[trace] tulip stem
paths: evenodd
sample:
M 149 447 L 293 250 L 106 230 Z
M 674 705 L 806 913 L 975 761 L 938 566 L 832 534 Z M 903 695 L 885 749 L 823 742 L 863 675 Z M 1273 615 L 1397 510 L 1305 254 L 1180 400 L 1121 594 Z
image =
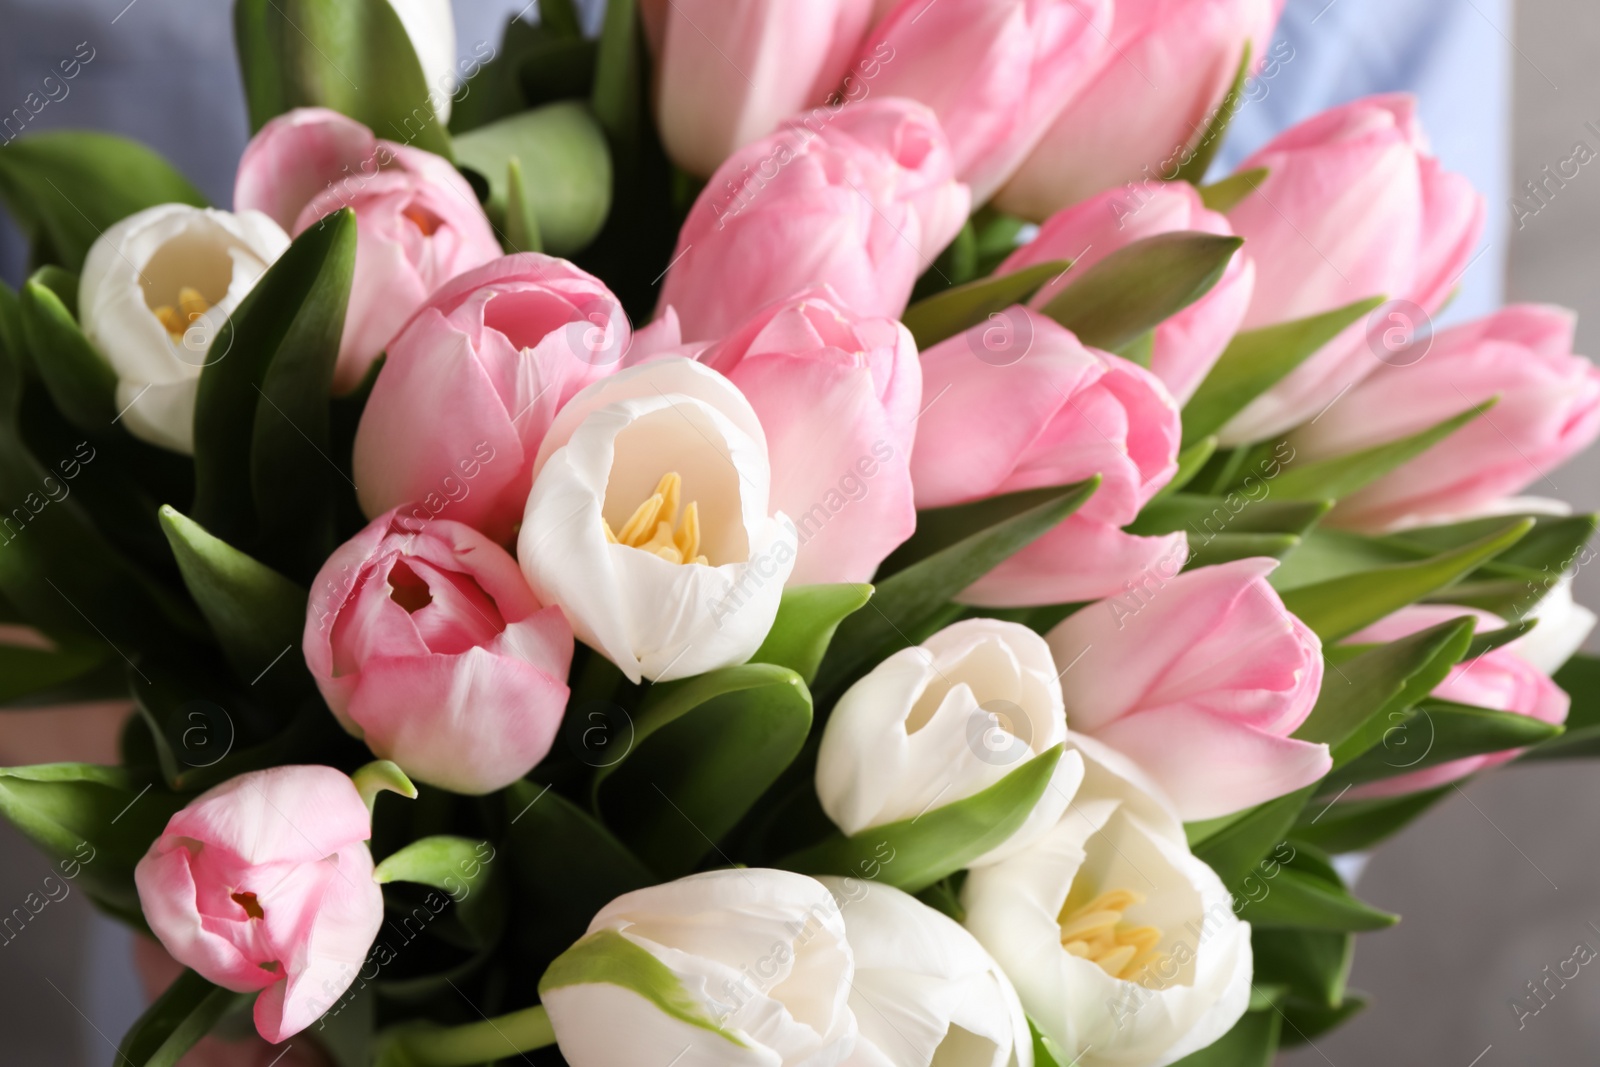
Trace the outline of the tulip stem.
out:
M 544 1005 L 534 1006 L 480 1022 L 447 1028 L 403 1028 L 393 1032 L 388 1046 L 378 1058 L 378 1063 L 397 1067 L 466 1067 L 502 1059 L 556 1043 L 555 1035 Z

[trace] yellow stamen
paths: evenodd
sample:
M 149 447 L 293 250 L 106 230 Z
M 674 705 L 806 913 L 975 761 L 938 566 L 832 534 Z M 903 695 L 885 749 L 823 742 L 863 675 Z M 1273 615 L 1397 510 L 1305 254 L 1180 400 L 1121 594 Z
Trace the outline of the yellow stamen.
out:
M 200 292 L 192 287 L 185 286 L 178 289 L 177 306 L 165 305 L 155 308 L 153 312 L 166 331 L 175 338 L 181 338 L 190 325 L 204 314 L 211 306 Z
M 1124 921 L 1124 911 L 1146 899 L 1142 895 L 1128 890 L 1111 890 L 1084 902 L 1075 887 L 1058 916 L 1061 944 L 1068 953 L 1095 963 L 1114 979 L 1144 983 L 1151 966 L 1165 961 L 1166 957 L 1155 950 L 1163 938 L 1162 930 L 1150 926 L 1133 926 Z
M 679 516 L 683 480 L 677 472 L 669 472 L 661 478 L 653 494 L 637 507 L 619 532 L 614 532 L 608 523 L 602 520 L 604 534 L 608 542 L 642 550 L 676 564 L 689 563 L 708 565 L 708 559 L 699 553 L 700 537 L 697 502 L 690 501 Z

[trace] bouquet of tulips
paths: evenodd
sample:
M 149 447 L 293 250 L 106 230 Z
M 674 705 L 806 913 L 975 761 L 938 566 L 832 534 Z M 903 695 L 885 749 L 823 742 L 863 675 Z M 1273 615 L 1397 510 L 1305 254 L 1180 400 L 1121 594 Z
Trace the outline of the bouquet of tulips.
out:
M 0 810 L 166 967 L 157 998 L 119 1047 L 126 1067 L 241 1062 L 436 1067 L 475 1064 L 1058 1067 L 1256 1064 L 1347 1020 L 1364 1001 L 1346 986 L 1354 935 L 1396 921 L 1351 893 L 1346 862 L 1498 763 L 1600 753 L 1600 661 L 1575 653 L 1595 619 L 1569 593 L 1597 517 L 1519 493 L 1600 435 L 1600 372 L 1573 352 L 1570 314 L 1529 304 L 1436 332 L 1430 323 L 1477 257 L 1484 201 L 1430 155 L 1409 97 L 1357 99 L 1284 132 L 1229 176 L 1205 178 L 1230 117 L 1284 58 L 1269 46 L 1280 0 L 612 0 L 594 37 L 568 0 L 552 0 L 459 63 L 445 0 L 236 0 L 233 17 L 254 132 L 223 211 L 149 150 L 105 133 L 40 133 L 0 148 L 0 197 L 32 239 L 36 269 L 19 291 L 0 289 L 0 696 L 10 708 L 127 700 L 120 765 L 54 764 L 0 769 Z M 8 942 L 35 907 L 0 922 Z

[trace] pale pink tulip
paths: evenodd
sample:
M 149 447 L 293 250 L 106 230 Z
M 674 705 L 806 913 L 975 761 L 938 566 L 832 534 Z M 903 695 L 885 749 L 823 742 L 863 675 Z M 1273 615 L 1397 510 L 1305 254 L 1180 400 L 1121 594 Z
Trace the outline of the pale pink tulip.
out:
M 790 584 L 868 581 L 882 560 L 910 535 L 915 525 L 910 460 L 922 390 L 922 375 L 916 347 L 907 328 L 892 319 L 856 316 L 833 290 L 823 287 L 767 307 L 732 335 L 700 354 L 700 361 L 727 376 L 751 402 L 765 432 L 772 471 L 771 507 L 785 514 L 798 525 L 800 548 Z
M 854 311 L 864 316 L 898 318 L 905 308 L 916 279 L 963 226 L 970 203 L 967 188 L 955 180 L 947 141 L 932 111 L 908 100 L 875 99 L 833 111 L 826 109 L 786 124 L 776 133 L 739 150 L 720 167 L 693 206 L 684 225 L 663 286 L 660 306 L 676 309 L 685 341 L 716 340 L 733 330 L 764 306 L 815 286 L 829 285 L 847 297 Z
M 664 147 L 675 162 L 693 174 L 708 176 L 735 150 L 772 132 L 780 122 L 810 107 L 820 105 L 841 86 L 870 18 L 872 0 L 775 0 L 730 4 L 722 0 L 678 0 L 648 7 L 656 62 L 655 112 Z
M 1514 641 L 1455 666 L 1431 694 L 1441 700 L 1530 716 L 1545 723 L 1562 724 L 1568 716 L 1570 697 L 1543 672 L 1520 655 L 1521 641 Z M 1432 789 L 1506 763 L 1520 753 L 1520 749 L 1463 758 L 1356 787 L 1344 796 L 1347 800 L 1388 797 Z M 1486 612 L 1452 605 L 1419 604 L 1406 607 L 1346 639 L 1351 644 L 1390 642 L 1467 614 L 1475 617 L 1479 631 L 1498 629 L 1504 621 Z M 1415 763 L 1430 746 L 1430 722 L 1425 713 L 1420 720 L 1407 725 L 1403 735 L 1385 739 L 1393 754 L 1389 762 L 1401 767 Z
M 1269 172 L 1257 190 L 1228 211 L 1229 220 L 1257 265 L 1257 282 L 1243 328 L 1252 329 L 1314 315 L 1375 296 L 1411 302 L 1426 316 L 1440 309 L 1473 256 L 1484 221 L 1484 201 L 1462 176 L 1443 170 L 1429 155 L 1412 96 L 1398 94 L 1366 98 L 1326 111 L 1283 133 L 1240 165 L 1241 171 L 1264 168 Z M 1265 438 L 1315 417 L 1344 388 L 1377 370 L 1386 351 L 1377 340 L 1390 321 L 1358 321 L 1245 408 L 1219 435 L 1225 446 Z M 1418 313 L 1401 309 L 1402 316 L 1414 320 Z
M 877 75 L 862 83 L 871 96 L 904 96 L 932 107 L 949 138 L 958 177 L 971 186 L 974 204 L 984 204 L 1011 176 L 1095 69 L 1112 29 L 1112 0 L 900 0 L 867 37 L 860 50 L 862 61 L 877 60 Z
M 1206 209 L 1194 187 L 1182 181 L 1157 185 L 1132 201 L 1120 190 L 1109 191 L 1058 212 L 1042 226 L 1036 238 L 1013 253 L 995 272 L 999 276 L 1052 260 L 1073 260 L 1072 270 L 1042 287 L 1029 304 L 1039 309 L 1100 260 L 1134 242 L 1163 233 L 1188 230 L 1231 237 L 1232 230 L 1224 216 Z M 1180 404 L 1189 399 L 1237 331 L 1249 305 L 1255 282 L 1254 262 L 1243 251 L 1237 252 L 1214 288 L 1201 299 L 1156 327 L 1150 369 L 1161 378 Z
M 254 1009 L 255 1027 L 265 1040 L 278 1043 L 306 1028 L 332 1006 L 357 975 L 384 917 L 382 893 L 373 879 L 373 861 L 365 843 L 371 835 L 370 814 L 351 778 L 329 767 L 289 765 L 237 776 L 203 794 L 174 815 L 136 868 L 135 877 L 144 917 L 169 954 L 211 982 L 237 992 L 259 992 Z
M 1001 209 L 1035 220 L 1114 187 L 1125 186 L 1125 198 L 1135 203 L 1183 166 L 1223 104 L 1247 41 L 1256 60 L 1263 60 L 1284 0 L 1116 0 L 1109 45 L 1095 59 L 1092 73 L 995 200 Z
M 378 138 L 366 126 L 326 108 L 298 108 L 270 120 L 249 142 L 240 161 L 234 195 L 236 210 L 260 209 L 295 237 L 339 209 L 351 207 L 357 218 L 356 266 L 333 389 L 341 395 L 355 388 L 396 333 L 433 290 L 456 275 L 501 255 L 500 245 L 471 187 L 449 162 L 426 151 Z
M 1302 788 L 1322 778 L 1332 768 L 1328 746 L 1291 739 L 1316 702 L 1323 674 L 1320 639 L 1288 611 L 1266 580 L 1277 561 L 1251 558 L 1155 578 L 1128 594 L 1086 606 L 1046 635 L 1056 662 L 1066 664 L 1061 681 L 1070 729 L 1091 735 L 1134 761 L 1171 799 L 1186 822 L 1223 816 Z
M 1382 366 L 1292 437 L 1298 462 L 1312 462 L 1366 449 L 1420 432 L 1452 416 L 1474 409 L 1481 412 L 1474 420 L 1422 454 L 1340 501 L 1326 522 L 1355 529 L 1376 531 L 1470 516 L 1537 481 L 1600 437 L 1600 371 L 1587 359 L 1572 354 L 1575 321 L 1572 312 L 1545 305 L 1517 305 L 1443 332 L 1412 349 L 1416 362 Z
M 306 660 L 326 701 L 345 729 L 418 780 L 460 793 L 481 794 L 496 790 L 525 775 L 548 753 L 569 695 L 565 682 L 573 650 L 572 631 L 558 608 L 541 606 L 509 554 L 469 527 L 449 520 L 417 521 L 391 511 L 334 552 L 317 576 L 309 603 L 303 645 Z
M 1091 600 L 1116 593 L 1127 581 L 1167 560 L 1184 557 L 1185 535 L 1138 537 L 1121 530 L 1175 473 L 1180 430 L 1177 406 L 1159 378 L 1128 360 L 1084 346 L 1066 328 L 1018 306 L 1004 315 L 923 352 L 923 403 L 911 465 L 917 508 L 942 508 L 1004 494 L 1072 483 L 1100 474 L 1103 483 L 1081 509 L 967 589 L 960 599 L 981 606 L 1028 606 Z
M 558 409 L 580 389 L 617 369 L 630 343 L 629 324 L 620 304 L 600 281 L 563 260 L 532 253 L 504 257 L 460 276 L 436 292 L 392 344 L 362 416 L 354 446 L 354 476 L 361 505 L 370 518 L 400 506 L 411 519 L 442 517 L 467 523 L 501 543 L 509 542 L 521 517 L 531 485 L 533 459 Z

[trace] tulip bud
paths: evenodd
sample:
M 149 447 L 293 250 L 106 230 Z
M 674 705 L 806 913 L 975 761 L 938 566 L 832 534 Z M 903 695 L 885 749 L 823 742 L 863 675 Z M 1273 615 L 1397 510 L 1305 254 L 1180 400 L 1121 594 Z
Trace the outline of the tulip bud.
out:
M 87 255 L 79 284 L 78 307 L 84 333 L 110 364 L 118 380 L 116 401 L 129 432 L 153 444 L 186 454 L 193 453 L 193 418 L 198 381 L 212 344 L 234 310 L 289 244 L 289 238 L 274 221 L 256 210 L 233 213 L 168 203 L 143 210 L 114 224 L 95 241 Z
M 358 386 L 379 354 L 427 297 L 445 281 L 501 255 L 499 243 L 470 185 L 449 162 L 429 152 L 376 137 L 370 128 L 325 108 L 298 108 L 270 120 L 250 141 L 241 157 L 234 194 L 236 208 L 262 210 L 295 237 L 334 212 L 349 206 L 358 220 L 355 270 L 334 379 L 334 393 L 345 394 Z
M 1225 815 L 1283 795 L 1320 779 L 1332 766 L 1327 746 L 1295 740 L 1290 736 L 1312 711 L 1324 672 L 1319 637 L 1287 611 L 1265 578 L 1277 565 L 1270 559 L 1245 559 L 1165 577 L 1119 597 L 1087 606 L 1058 624 L 1047 636 L 1056 660 L 1074 665 L 1060 677 L 1068 720 L 1075 732 L 1090 735 L 1128 757 L 1171 798 L 1183 820 L 1193 821 Z
M 956 181 L 947 142 L 932 111 L 907 100 L 875 99 L 837 109 L 820 108 L 790 121 L 773 134 L 739 150 L 716 171 L 688 214 L 663 286 L 660 307 L 676 309 L 686 341 L 716 340 L 733 331 L 761 308 L 814 286 L 827 285 L 848 296 L 853 310 L 862 316 L 899 318 L 918 277 L 964 225 L 970 203 L 966 188 Z
M 1167 1065 L 1215 1042 L 1235 1024 L 1249 1006 L 1252 972 L 1250 927 L 1236 918 L 1231 897 L 1213 870 L 1190 853 L 1178 819 L 1123 758 L 1089 739 L 1076 739 L 1087 771 L 1070 809 L 1044 837 L 1012 858 L 970 871 L 961 894 L 966 926 L 1006 972 L 1035 1026 L 1080 1067 L 1138 1064 Z
M 583 390 L 561 410 L 540 448 L 518 546 L 520 565 L 542 601 L 560 606 L 578 637 L 610 659 L 631 680 L 668 681 L 744 662 L 758 649 L 773 624 L 785 582 L 794 566 L 797 538 L 792 522 L 768 509 L 771 477 L 764 432 L 748 401 L 721 374 L 690 360 L 664 356 L 607 377 Z
M 1517 305 L 1440 333 L 1406 351 L 1404 359 L 1382 366 L 1291 438 L 1299 462 L 1311 462 L 1365 449 L 1414 434 L 1471 409 L 1480 410 L 1478 417 L 1414 459 L 1342 499 L 1330 514 L 1327 523 L 1360 530 L 1377 531 L 1468 516 L 1538 480 L 1600 437 L 1600 372 L 1586 359 L 1572 354 L 1574 316 L 1563 309 L 1537 305 Z
M 573 1067 L 634 1067 L 676 1054 L 687 1064 L 841 1064 L 856 1044 L 857 1021 L 847 1002 L 855 969 L 839 907 L 825 887 L 807 876 L 760 868 L 710 871 L 628 893 L 607 904 L 591 921 L 586 936 L 553 963 L 540 983 L 540 998 L 550 1017 L 562 1057 Z M 650 981 L 649 992 L 615 983 L 633 974 Z
M 942 508 L 1000 495 L 1102 477 L 1102 483 L 1082 508 L 963 592 L 962 602 L 1001 607 L 1068 603 L 1113 595 L 1128 581 L 1184 554 L 1183 533 L 1141 538 L 1121 530 L 1174 474 L 1181 431 L 1177 406 L 1158 378 L 1132 362 L 1082 345 L 1070 331 L 1025 308 L 1017 307 L 923 352 L 923 404 L 911 466 L 918 508 Z
M 1010 178 L 1093 71 L 1113 29 L 1111 0 L 939 0 L 900 0 L 862 44 L 860 57 L 878 59 L 877 76 L 862 84 L 874 95 L 909 97 L 931 106 L 948 135 L 958 177 L 972 187 L 973 203 L 982 205 Z
M 847 1063 L 889 1067 L 1032 1067 L 1032 1037 L 1014 988 L 991 957 L 964 927 L 897 888 L 853 878 L 828 876 L 817 879 L 832 893 L 843 919 L 856 967 L 849 1000 L 860 1030 L 855 1050 Z
M 456 33 L 451 0 L 388 0 L 400 19 L 416 55 L 428 92 L 430 104 L 440 125 L 449 123 L 454 93 L 458 80 L 456 73 Z
M 1187 231 L 1233 236 L 1226 217 L 1206 209 L 1197 191 L 1186 182 L 1163 183 L 1131 197 L 1122 190 L 1110 190 L 1052 215 L 1032 241 L 1018 249 L 994 273 L 1002 275 L 1054 260 L 1072 260 L 1072 271 L 1043 285 L 1028 305 L 1039 310 L 1102 258 L 1135 242 L 1164 233 Z M 1249 306 L 1255 282 L 1255 263 L 1242 251 L 1234 255 L 1216 285 L 1200 299 L 1156 327 L 1149 366 L 1180 404 L 1188 400 L 1233 338 Z
M 692 174 L 708 176 L 735 150 L 772 132 L 782 121 L 810 107 L 820 105 L 842 84 L 848 65 L 868 25 L 872 0 L 777 0 L 729 6 L 719 0 L 677 0 L 664 6 L 651 5 L 659 16 L 655 46 L 657 73 L 655 108 L 664 145 L 674 161 Z
M 1028 760 L 1062 743 L 1067 733 L 1056 665 L 1044 640 L 1024 625 L 981 618 L 954 623 L 918 646 L 897 651 L 842 695 L 825 725 L 817 758 L 816 787 L 822 808 L 847 836 L 878 826 L 917 818 L 933 808 L 965 800 L 998 782 Z M 1073 754 L 1057 763 L 1052 784 L 1026 822 L 1005 842 L 976 862 L 988 862 L 1016 852 L 1056 822 L 1083 773 L 1081 761 Z
M 1545 674 L 1554 674 L 1581 648 L 1597 624 L 1595 612 L 1573 601 L 1573 574 L 1566 574 L 1560 578 L 1532 610 L 1524 613 L 1523 618 L 1536 620 L 1536 628 L 1517 641 L 1517 654 Z
M 910 332 L 895 320 L 857 316 L 833 290 L 822 286 L 767 307 L 729 337 L 700 354 L 699 361 L 727 376 L 751 403 L 765 431 L 772 468 L 772 507 L 794 518 L 800 547 L 790 584 L 868 581 L 884 558 L 911 535 L 916 523 L 909 464 L 922 393 L 921 365 Z
M 206 792 L 173 816 L 134 871 L 141 907 L 152 931 L 175 959 L 217 985 L 238 992 L 259 992 L 253 1014 L 261 1037 L 276 1044 L 306 1028 L 334 1004 L 358 973 L 383 920 L 383 902 L 365 841 L 371 837 L 370 813 L 350 778 L 329 767 L 290 765 L 240 775 Z
M 420 523 L 439 516 L 467 523 L 501 544 L 512 540 L 532 483 L 533 461 L 558 409 L 583 387 L 616 370 L 631 342 L 628 320 L 619 302 L 600 281 L 561 259 L 530 253 L 503 257 L 457 277 L 435 292 L 393 343 L 364 410 L 354 444 L 353 471 L 363 511 L 372 517 L 397 507 Z
M 470 528 L 447 519 L 422 524 L 390 511 L 334 552 L 317 576 L 308 608 L 303 647 L 308 664 L 325 699 L 345 729 L 418 780 L 460 793 L 480 794 L 499 789 L 527 774 L 549 751 L 567 700 L 566 678 L 573 649 L 571 631 L 558 610 L 540 605 L 509 554 Z
M 1518 639 L 1454 666 L 1431 694 L 1438 699 L 1527 716 L 1552 725 L 1566 722 L 1571 698 L 1537 666 L 1524 657 L 1524 639 Z M 1419 770 L 1361 785 L 1344 794 L 1344 799 L 1354 800 L 1396 796 L 1433 789 L 1509 762 L 1524 750 L 1516 749 L 1452 760 Z M 1348 637 L 1348 644 L 1391 642 L 1467 614 L 1475 617 L 1480 632 L 1500 628 L 1504 621 L 1488 612 L 1452 605 L 1415 603 Z M 1398 726 L 1395 730 L 1412 731 L 1420 754 L 1432 745 L 1425 711 L 1421 723 Z M 1421 758 L 1409 754 L 1392 762 L 1402 767 Z M 1409 743 L 1403 734 L 1385 742 Z
M 1484 201 L 1463 177 L 1446 171 L 1428 154 L 1412 97 L 1401 94 L 1369 97 L 1326 111 L 1283 133 L 1240 165 L 1241 172 L 1261 168 L 1268 170 L 1257 191 L 1229 210 L 1227 217 L 1257 265 L 1257 279 L 1245 330 L 1312 316 L 1376 296 L 1408 301 L 1427 315 L 1440 309 L 1472 257 L 1484 222 Z M 1366 322 L 1359 322 L 1331 341 L 1231 420 L 1220 436 L 1224 446 L 1262 439 L 1315 417 L 1345 387 L 1382 366 L 1368 342 Z
M 1210 128 L 1234 79 L 1247 42 L 1255 59 L 1263 59 L 1284 0 L 1116 0 L 1109 45 L 1095 57 L 1092 72 L 995 200 L 1000 209 L 1039 221 L 1064 207 L 1121 185 L 1134 200 L 1164 186 L 1192 156 L 1201 132 Z

